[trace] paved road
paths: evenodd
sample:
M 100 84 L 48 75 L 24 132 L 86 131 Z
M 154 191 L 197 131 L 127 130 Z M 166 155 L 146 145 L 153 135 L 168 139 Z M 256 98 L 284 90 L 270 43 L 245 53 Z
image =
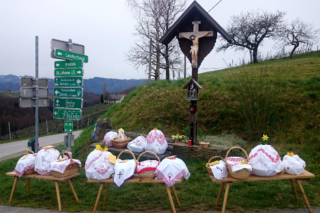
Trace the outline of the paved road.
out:
M 0 144 L 0 161 L 12 158 L 21 155 L 26 149 L 28 140 L 23 140 L 21 141 L 12 142 L 8 143 Z M 65 134 L 67 133 L 63 133 L 61 134 L 51 135 L 49 136 L 39 137 L 39 145 L 40 147 L 48 145 L 57 145 L 63 143 Z M 81 134 L 82 130 L 81 130 L 73 132 L 75 139 Z

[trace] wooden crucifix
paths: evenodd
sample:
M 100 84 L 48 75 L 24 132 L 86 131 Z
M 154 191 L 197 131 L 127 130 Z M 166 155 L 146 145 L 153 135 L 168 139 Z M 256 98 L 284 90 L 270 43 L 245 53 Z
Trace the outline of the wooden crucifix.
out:
M 213 37 L 213 32 L 211 31 L 199 31 L 199 24 L 201 24 L 201 21 L 194 21 L 192 22 L 193 26 L 193 32 L 187 32 L 179 33 L 179 38 L 183 38 L 191 40 L 193 45 L 191 46 L 191 50 L 190 50 L 192 58 L 192 67 L 194 68 L 198 68 L 197 58 L 199 47 L 199 39 L 203 37 Z

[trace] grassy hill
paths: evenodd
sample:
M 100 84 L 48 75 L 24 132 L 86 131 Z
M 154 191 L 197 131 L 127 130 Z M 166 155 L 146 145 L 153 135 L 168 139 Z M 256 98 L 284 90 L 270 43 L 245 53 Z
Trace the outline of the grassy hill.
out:
M 267 61 L 256 64 L 200 74 L 198 81 L 203 88 L 200 92 L 198 104 L 198 122 L 201 133 L 213 135 L 225 132 L 232 132 L 247 140 L 256 140 L 264 133 L 269 135 L 272 141 L 300 144 L 319 142 L 320 118 L 319 110 L 320 106 L 320 55 L 318 51 L 295 56 L 292 60 L 286 58 Z M 156 126 L 166 134 L 183 134 L 188 124 L 190 102 L 186 100 L 186 92 L 182 88 L 191 78 L 174 81 L 162 81 L 152 82 L 150 88 L 146 85 L 140 86 L 127 96 L 122 103 L 112 106 L 105 116 L 110 118 L 114 127 L 121 127 L 128 131 L 134 131 L 144 133 L 148 132 Z

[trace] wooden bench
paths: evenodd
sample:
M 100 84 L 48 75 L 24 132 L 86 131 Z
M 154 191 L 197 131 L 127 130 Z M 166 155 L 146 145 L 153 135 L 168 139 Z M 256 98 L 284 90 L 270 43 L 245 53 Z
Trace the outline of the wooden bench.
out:
M 227 183 L 226 186 L 223 203 L 222 212 L 223 213 L 225 212 L 228 196 L 230 185 L 232 182 L 253 181 L 260 181 L 281 180 L 286 180 L 286 179 L 291 181 L 291 183 L 293 191 L 296 201 L 298 201 L 298 199 L 296 189 L 294 184 L 294 180 L 296 180 L 302 195 L 310 213 L 312 213 L 312 210 L 308 201 L 304 190 L 301 183 L 301 179 L 310 178 L 315 178 L 315 175 L 305 170 L 302 174 L 298 175 L 283 174 L 279 174 L 271 177 L 262 177 L 251 175 L 246 179 L 245 180 L 241 180 L 235 179 L 231 177 L 228 174 L 228 177 L 221 180 L 219 180 L 215 179 L 213 175 L 209 175 L 213 182 L 221 182 L 221 186 L 219 192 L 216 203 L 216 206 L 218 206 L 225 183 Z
M 70 181 L 71 178 L 79 176 L 79 173 L 74 174 L 67 177 L 57 178 L 51 175 L 41 175 L 37 173 L 29 175 L 23 175 L 22 177 L 27 179 L 28 194 L 30 194 L 30 179 L 37 179 L 50 180 L 55 182 L 56 191 L 58 204 L 59 211 L 63 211 L 61 209 L 61 203 L 59 187 L 59 181 L 67 181 L 75 198 L 78 203 L 79 201 L 79 200 L 75 191 L 72 184 L 71 179 Z M 9 202 L 10 203 L 13 197 L 14 193 L 19 177 L 15 172 L 10 172 L 5 174 L 8 176 L 12 176 L 15 177 Z
M 97 209 L 97 208 L 101 195 L 105 182 L 106 184 L 106 188 L 104 198 L 103 206 L 105 206 L 106 203 L 109 186 L 110 183 L 113 183 L 113 177 L 105 180 L 98 180 L 88 179 L 87 182 L 90 183 L 100 183 L 100 187 L 99 190 L 95 204 L 93 211 L 93 213 L 95 213 Z M 144 179 L 140 178 L 136 173 L 133 177 L 125 181 L 125 183 L 159 183 L 164 184 L 164 181 L 160 179 Z M 166 185 L 165 185 L 167 193 L 171 206 L 173 213 L 176 213 L 175 207 L 173 202 L 171 193 L 169 187 Z M 171 188 L 174 195 L 176 201 L 179 207 L 181 207 L 178 197 L 175 190 L 173 186 Z M 176 182 L 176 183 L 180 183 L 182 182 L 182 178 L 177 181 Z

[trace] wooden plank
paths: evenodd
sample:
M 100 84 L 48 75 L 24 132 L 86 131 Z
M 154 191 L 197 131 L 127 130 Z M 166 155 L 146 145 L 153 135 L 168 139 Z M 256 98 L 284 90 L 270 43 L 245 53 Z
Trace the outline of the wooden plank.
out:
M 300 179 L 311 178 L 315 178 L 315 175 L 311 173 L 306 170 L 305 170 L 299 175 L 284 174 L 280 174 L 270 177 L 262 177 L 251 175 L 246 179 L 245 180 L 241 180 L 233 178 L 228 175 L 228 177 L 221 180 L 219 180 L 215 179 L 212 175 L 209 175 L 213 182 L 232 182 L 251 181 L 258 181 L 271 180 L 275 180 L 294 179 Z
M 227 202 L 228 196 L 230 185 L 229 181 L 226 186 L 224 197 L 222 211 L 222 213 L 225 213 L 226 206 Z
M 312 210 L 309 203 L 304 190 L 300 181 L 301 180 L 296 180 L 302 195 L 304 199 L 306 205 L 310 213 L 312 213 Z
M 61 212 L 62 211 L 61 204 L 60 193 L 58 181 L 53 181 L 55 182 L 56 190 L 58 205 L 59 211 Z
M 140 178 L 136 173 L 133 177 L 125 181 L 127 183 L 164 183 L 164 181 L 160 179 L 144 179 Z M 113 183 L 113 177 L 105 180 L 98 180 L 88 179 L 87 182 L 90 183 Z M 183 178 L 182 178 L 175 182 L 177 183 L 181 183 Z
M 81 175 L 78 173 L 65 177 L 59 178 L 57 178 L 51 175 L 41 175 L 37 173 L 34 174 L 28 175 L 24 175 L 21 177 L 30 178 L 39 179 L 43 179 L 55 181 L 66 181 L 72 178 Z M 5 174 L 8 176 L 19 177 L 15 172 L 9 172 Z
M 13 197 L 17 183 L 18 179 L 18 177 L 15 177 L 14 182 L 11 193 L 9 200 L 9 204 L 10 203 Z
M 173 213 L 176 213 L 175 207 L 173 202 L 171 193 L 169 188 L 166 184 L 166 189 L 170 203 Z
M 289 180 L 291 181 L 292 189 L 293 190 L 296 201 L 298 202 L 298 199 L 296 189 L 294 184 L 294 180 Z
M 219 204 L 220 199 L 224 188 L 225 183 L 223 182 L 222 181 L 221 185 L 217 199 L 216 204 L 217 207 Z

